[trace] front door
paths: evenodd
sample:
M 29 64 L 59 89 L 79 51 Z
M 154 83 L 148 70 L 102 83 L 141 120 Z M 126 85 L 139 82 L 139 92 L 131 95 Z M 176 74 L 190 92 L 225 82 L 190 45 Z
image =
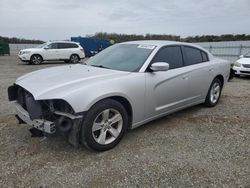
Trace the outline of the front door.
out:
M 45 52 L 44 50 L 44 54 L 43 56 L 45 60 L 55 60 L 59 59 L 59 56 L 58 43 L 52 43 L 50 44 L 46 47 L 44 48 Z
M 180 46 L 167 46 L 160 49 L 152 60 L 151 64 L 155 62 L 165 62 L 169 63 L 170 67 L 169 71 L 153 72 L 149 71 L 145 73 L 146 75 L 146 89 L 145 103 L 146 110 L 145 114 L 146 118 L 154 117 L 158 115 L 164 114 L 182 107 L 185 106 L 187 99 L 188 79 L 186 69 L 183 65 L 184 65 L 182 52 Z

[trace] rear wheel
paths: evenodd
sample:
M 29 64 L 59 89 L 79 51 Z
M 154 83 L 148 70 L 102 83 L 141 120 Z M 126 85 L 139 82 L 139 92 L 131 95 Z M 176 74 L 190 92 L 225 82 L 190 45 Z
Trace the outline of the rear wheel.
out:
M 88 112 L 85 118 L 82 126 L 81 139 L 82 143 L 89 148 L 100 151 L 108 150 L 112 148 L 118 144 L 122 138 L 126 131 L 128 124 L 128 116 L 125 108 L 120 103 L 116 101 L 111 99 L 107 99 L 99 102 L 94 105 Z
M 32 55 L 30 60 L 30 64 L 37 65 L 41 64 L 43 61 L 42 57 L 39 55 Z
M 78 63 L 80 60 L 79 56 L 76 54 L 72 54 L 70 57 L 70 62 L 73 63 Z
M 215 106 L 218 102 L 220 98 L 221 94 L 222 86 L 222 84 L 220 80 L 221 79 L 215 78 L 212 83 L 209 90 L 207 95 L 206 97 L 205 104 L 206 106 L 211 107 Z

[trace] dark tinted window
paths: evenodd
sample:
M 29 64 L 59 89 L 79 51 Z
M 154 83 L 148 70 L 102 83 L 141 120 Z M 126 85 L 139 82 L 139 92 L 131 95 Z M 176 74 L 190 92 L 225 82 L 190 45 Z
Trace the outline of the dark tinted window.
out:
M 58 46 L 59 49 L 62 49 L 67 48 L 67 44 L 65 43 L 59 43 Z
M 186 59 L 186 63 L 187 65 L 191 65 L 203 62 L 201 51 L 198 49 L 190 47 L 186 47 L 185 45 L 184 50 L 185 48 Z
M 205 52 L 201 51 L 202 58 L 203 62 L 205 62 L 209 61 L 208 58 L 207 54 Z
M 71 44 L 72 48 L 78 48 L 78 45 L 76 44 L 72 44 L 74 43 Z
M 48 45 L 47 48 L 52 49 L 57 49 L 58 47 L 58 43 L 52 43 Z
M 58 47 L 61 49 L 74 48 L 78 48 L 78 45 L 73 43 L 60 43 L 59 42 Z
M 153 62 L 165 62 L 169 63 L 170 69 L 178 68 L 183 66 L 183 59 L 182 55 L 181 48 L 177 46 L 171 46 L 169 47 L 165 47 L 160 49 L 157 53 L 153 59 Z

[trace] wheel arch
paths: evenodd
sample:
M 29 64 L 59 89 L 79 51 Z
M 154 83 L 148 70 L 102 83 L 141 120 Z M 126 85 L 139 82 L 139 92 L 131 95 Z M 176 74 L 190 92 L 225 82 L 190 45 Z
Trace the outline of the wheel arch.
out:
M 30 56 L 30 61 L 31 59 L 34 55 L 38 55 L 42 58 L 42 62 L 44 59 L 42 55 L 38 53 L 35 53 Z
M 219 74 L 214 78 L 214 79 L 218 78 L 221 82 L 222 84 L 222 88 L 224 85 L 224 79 L 223 75 Z
M 118 102 L 122 105 L 123 105 L 125 109 L 127 112 L 129 123 L 128 127 L 130 128 L 132 127 L 133 115 L 133 109 L 131 103 L 126 97 L 119 95 L 109 95 L 111 96 L 106 96 L 102 98 L 100 98 L 91 103 L 90 107 L 89 108 L 89 109 L 93 106 L 98 102 L 102 101 L 103 100 L 110 99 L 114 100 Z
M 75 53 L 73 53 L 69 56 L 69 60 L 70 59 L 72 55 L 77 55 L 79 59 L 80 59 L 80 58 L 79 54 Z

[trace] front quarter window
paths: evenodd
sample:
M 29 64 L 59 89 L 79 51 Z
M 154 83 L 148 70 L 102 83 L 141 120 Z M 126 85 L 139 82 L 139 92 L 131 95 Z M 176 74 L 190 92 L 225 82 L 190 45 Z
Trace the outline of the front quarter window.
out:
M 151 45 L 129 44 L 117 44 L 110 47 L 109 47 L 98 54 L 89 59 L 86 63 L 87 65 L 110 69 L 123 71 L 134 72 L 138 72 L 144 63 L 155 47 L 155 46 Z

